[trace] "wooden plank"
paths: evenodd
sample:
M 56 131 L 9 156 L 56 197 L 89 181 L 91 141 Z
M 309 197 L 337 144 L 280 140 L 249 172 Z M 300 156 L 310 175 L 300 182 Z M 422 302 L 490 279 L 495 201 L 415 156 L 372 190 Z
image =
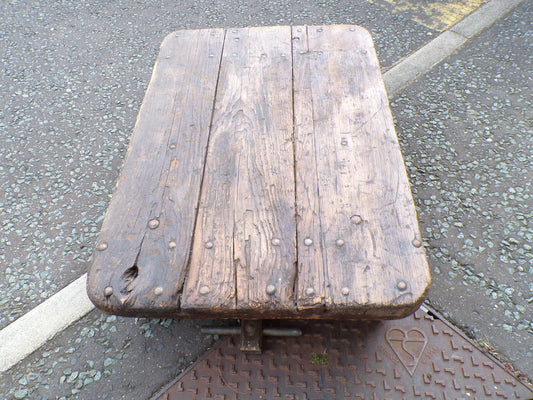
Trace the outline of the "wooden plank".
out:
M 295 121 L 306 121 L 306 125 L 299 126 L 296 132 L 313 132 L 316 163 L 321 230 L 325 260 L 324 266 L 326 293 L 325 303 L 328 312 L 355 316 L 364 314 L 369 317 L 400 316 L 418 305 L 429 283 L 429 273 L 423 249 L 419 245 L 419 234 L 415 211 L 378 64 L 370 35 L 362 28 L 351 26 L 332 26 L 328 27 L 307 27 L 308 52 L 293 52 L 295 70 L 300 67 L 310 69 L 305 73 L 295 73 L 295 80 L 306 80 L 294 83 L 295 88 L 310 88 L 313 118 L 311 122 L 307 116 L 295 115 Z M 313 193 L 310 189 L 296 199 L 301 220 L 317 220 L 309 208 L 299 205 L 317 201 L 304 198 Z M 295 91 L 295 112 L 306 109 L 308 101 Z M 298 281 L 298 294 L 305 293 L 305 285 L 312 279 L 320 282 L 320 276 Z M 306 173 L 299 168 L 308 168 L 307 160 L 296 163 L 298 176 Z M 297 150 L 298 161 L 303 153 Z M 303 140 L 300 134 L 296 142 Z
M 227 32 L 226 36 L 205 175 L 191 262 L 191 271 L 186 282 L 182 304 L 183 310 L 214 311 L 224 312 L 235 308 L 237 314 L 254 313 L 259 317 L 262 313 L 281 314 L 286 310 L 294 310 L 293 289 L 296 262 L 294 208 L 295 203 L 292 134 L 292 77 L 290 27 L 234 29 Z
M 175 32 L 164 39 L 145 98 L 138 117 L 125 161 L 101 231 L 88 278 L 88 294 L 100 309 L 118 314 L 129 315 L 151 314 L 176 312 L 189 254 L 202 175 L 224 34 L 222 29 Z
M 313 126 L 312 81 L 307 33 L 307 27 L 303 26 L 292 27 L 294 90 L 294 134 L 296 189 L 297 199 L 298 269 L 297 306 L 299 310 L 310 309 L 320 312 L 320 308 L 325 304 L 325 276 L 328 275 L 324 261 L 323 240 L 321 233 L 317 164 L 316 153 L 317 149 Z

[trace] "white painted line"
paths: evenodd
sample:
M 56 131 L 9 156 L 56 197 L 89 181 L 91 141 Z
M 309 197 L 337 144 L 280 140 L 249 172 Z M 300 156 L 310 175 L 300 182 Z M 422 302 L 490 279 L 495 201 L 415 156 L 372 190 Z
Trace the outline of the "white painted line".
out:
M 393 96 L 401 89 L 418 77 L 428 71 L 451 54 L 469 39 L 496 21 L 524 0 L 491 0 L 458 23 L 428 43 L 383 74 L 384 82 L 389 98 Z
M 87 275 L 85 274 L 0 331 L 0 372 L 4 372 L 36 350 L 55 335 L 94 309 L 93 305 L 86 294 L 86 285 Z
M 468 38 L 471 38 L 485 28 L 492 24 L 504 14 L 523 1 L 524 0 L 493 0 L 488 2 L 466 17 L 461 21 L 449 29 L 452 31 Z
M 94 309 L 94 306 L 89 299 L 86 292 L 86 283 L 87 275 L 85 274 L 75 281 L 0 331 L 0 372 L 4 372 L 36 350 L 54 336 Z M 451 28 L 403 60 L 388 71 L 383 76 L 389 98 L 417 77 L 429 70 L 448 56 L 472 37 L 501 17 L 512 8 L 525 0 L 492 0 Z
M 448 56 L 467 41 L 467 38 L 454 32 L 446 31 L 430 42 L 409 56 L 382 75 L 389 98 L 396 94 L 397 92 L 419 76 L 429 70 Z

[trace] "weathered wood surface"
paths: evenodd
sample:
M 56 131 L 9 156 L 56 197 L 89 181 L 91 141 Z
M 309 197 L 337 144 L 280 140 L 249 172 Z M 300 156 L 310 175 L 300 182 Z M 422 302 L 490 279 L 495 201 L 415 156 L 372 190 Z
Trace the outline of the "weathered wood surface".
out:
M 182 309 L 210 312 L 219 308 L 258 313 L 294 309 L 293 288 L 296 262 L 294 212 L 294 153 L 292 143 L 292 87 L 290 27 L 231 29 L 226 34 L 210 141 L 191 262 L 192 267 L 186 283 L 182 301 Z M 267 288 L 273 288 L 273 293 L 267 293 Z
M 398 315 L 424 292 L 429 282 L 428 269 L 423 249 L 414 246 L 419 237 L 415 211 L 378 64 L 370 34 L 360 27 L 333 26 L 329 27 L 294 27 L 294 89 L 296 165 L 298 196 L 297 200 L 299 217 L 298 234 L 300 239 L 298 245 L 298 298 L 300 307 L 319 304 L 319 299 L 328 312 L 346 314 L 359 310 L 374 316 Z M 306 242 L 304 238 L 311 238 L 314 243 Z M 317 223 L 321 236 L 317 237 Z M 311 250 L 320 245 L 321 249 Z
M 88 293 L 95 304 L 104 311 L 123 315 L 258 318 L 304 317 L 309 318 L 389 318 L 405 316 L 419 305 L 429 284 L 429 273 L 417 226 L 416 215 L 377 60 L 369 33 L 356 26 L 301 27 L 180 31 L 166 37 L 136 125 L 128 153 L 104 223 L 89 272 Z
M 224 35 L 223 29 L 175 32 L 167 37 L 162 45 L 146 95 L 139 113 L 125 161 L 102 227 L 88 277 L 88 294 L 95 304 L 105 310 L 122 314 L 153 313 L 169 314 L 177 310 L 188 260 L 202 175 Z

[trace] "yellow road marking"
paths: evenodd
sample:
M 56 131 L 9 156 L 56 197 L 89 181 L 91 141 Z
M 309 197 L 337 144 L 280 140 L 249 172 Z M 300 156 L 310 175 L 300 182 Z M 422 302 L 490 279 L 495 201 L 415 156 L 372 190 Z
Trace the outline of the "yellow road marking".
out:
M 383 5 L 392 11 L 404 17 L 415 21 L 431 29 L 439 31 L 444 31 L 456 23 L 489 0 L 367 0 L 373 3 Z

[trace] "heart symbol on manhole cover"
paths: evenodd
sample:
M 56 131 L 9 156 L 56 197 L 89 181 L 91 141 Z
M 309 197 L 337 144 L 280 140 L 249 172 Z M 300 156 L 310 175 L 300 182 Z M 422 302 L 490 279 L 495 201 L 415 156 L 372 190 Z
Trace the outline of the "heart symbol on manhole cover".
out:
M 418 364 L 427 343 L 427 339 L 424 333 L 417 329 L 411 329 L 407 331 L 399 328 L 391 328 L 386 333 L 386 340 L 408 372 L 412 376 Z

